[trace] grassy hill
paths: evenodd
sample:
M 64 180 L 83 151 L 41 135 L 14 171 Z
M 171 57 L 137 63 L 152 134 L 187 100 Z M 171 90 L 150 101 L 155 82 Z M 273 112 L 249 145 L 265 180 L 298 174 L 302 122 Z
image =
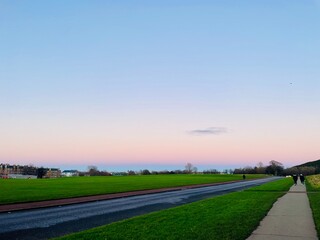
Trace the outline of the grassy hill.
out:
M 294 166 L 297 167 L 311 167 L 320 168 L 320 158 L 319 160 L 313 161 L 308 162 L 300 165 Z

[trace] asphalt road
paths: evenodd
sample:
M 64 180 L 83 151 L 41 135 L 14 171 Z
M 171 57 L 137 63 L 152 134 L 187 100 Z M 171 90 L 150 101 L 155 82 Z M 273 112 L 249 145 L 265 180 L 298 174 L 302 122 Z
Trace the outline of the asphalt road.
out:
M 145 195 L 109 200 L 100 201 L 40 209 L 29 210 L 5 213 L 0 213 L 0 239 L 4 239 L 8 240 L 13 239 L 46 239 L 63 235 L 99 226 L 131 217 L 196 201 L 206 198 L 241 190 L 278 179 L 278 177 L 261 179 L 250 181 L 243 181 L 234 183 L 205 187 Z

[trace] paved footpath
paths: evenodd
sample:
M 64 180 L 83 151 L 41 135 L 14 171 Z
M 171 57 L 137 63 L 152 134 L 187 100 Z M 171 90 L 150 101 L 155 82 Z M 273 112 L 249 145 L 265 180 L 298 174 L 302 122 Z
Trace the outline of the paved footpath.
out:
M 314 240 L 318 240 L 312 213 L 307 195 L 305 186 L 299 182 L 296 186 L 292 186 L 288 193 L 279 199 L 273 206 L 265 218 L 260 223 L 260 225 L 247 240 Z

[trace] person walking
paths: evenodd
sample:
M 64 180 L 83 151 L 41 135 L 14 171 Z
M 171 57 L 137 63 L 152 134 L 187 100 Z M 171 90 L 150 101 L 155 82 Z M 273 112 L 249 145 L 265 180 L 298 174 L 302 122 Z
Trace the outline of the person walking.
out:
M 294 184 L 297 185 L 298 176 L 295 174 L 293 176 Z
M 305 179 L 303 174 L 300 174 L 299 178 L 300 178 L 301 183 L 304 184 Z

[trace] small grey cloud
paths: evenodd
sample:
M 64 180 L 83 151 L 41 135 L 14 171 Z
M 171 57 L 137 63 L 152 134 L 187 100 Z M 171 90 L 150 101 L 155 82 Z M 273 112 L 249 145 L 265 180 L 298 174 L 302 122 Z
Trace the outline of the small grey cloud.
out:
M 227 129 L 223 127 L 209 127 L 211 128 L 202 129 L 198 129 L 189 131 L 189 134 L 194 135 L 218 135 L 222 134 L 227 133 Z

